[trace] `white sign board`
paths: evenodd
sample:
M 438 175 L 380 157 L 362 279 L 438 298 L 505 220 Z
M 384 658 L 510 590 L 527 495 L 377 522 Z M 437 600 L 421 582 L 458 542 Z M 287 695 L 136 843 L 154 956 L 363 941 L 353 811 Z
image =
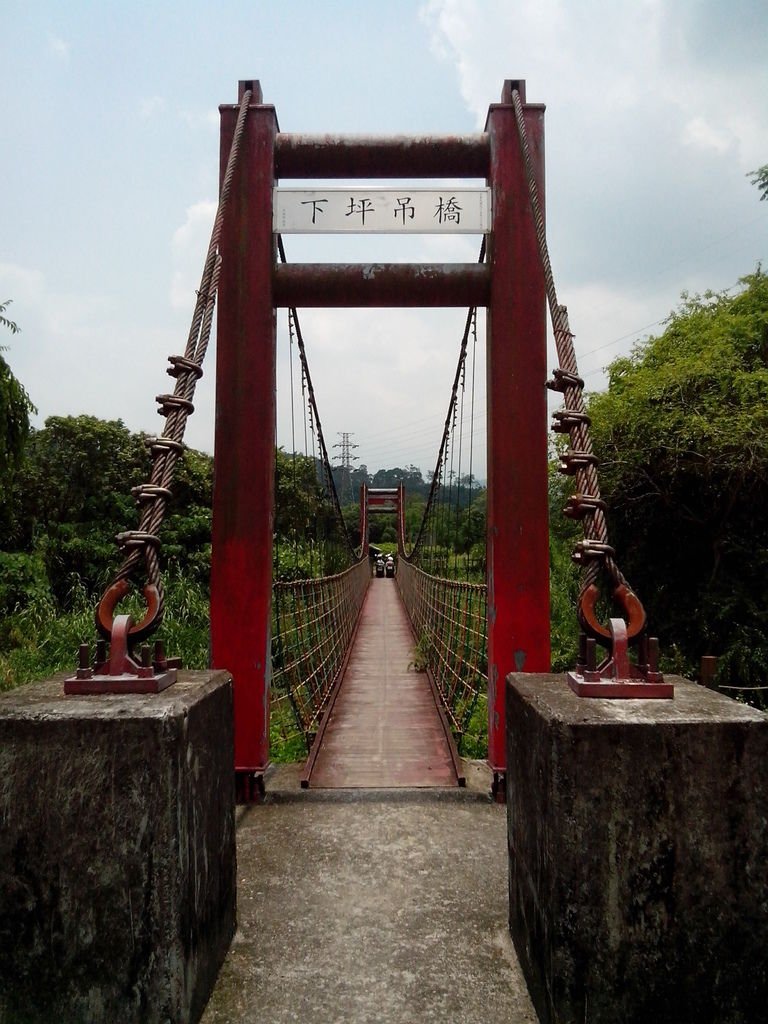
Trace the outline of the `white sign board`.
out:
M 273 199 L 273 230 L 280 233 L 488 233 L 491 229 L 491 193 L 489 188 L 426 189 L 412 188 L 310 190 L 275 187 Z

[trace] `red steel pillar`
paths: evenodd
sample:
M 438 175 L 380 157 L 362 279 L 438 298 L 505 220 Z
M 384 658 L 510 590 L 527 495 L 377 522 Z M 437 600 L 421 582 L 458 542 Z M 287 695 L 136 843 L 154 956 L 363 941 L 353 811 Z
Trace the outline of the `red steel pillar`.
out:
M 222 266 L 218 298 L 215 457 L 211 583 L 211 665 L 230 670 L 234 679 L 235 768 L 244 780 L 266 768 L 269 754 L 269 704 L 276 395 L 276 324 L 272 293 L 272 275 L 275 256 L 272 226 L 272 194 L 277 120 L 273 106 L 263 106 L 259 82 L 240 82 L 240 97 L 247 88 L 254 88 L 221 244 Z M 221 106 L 221 173 L 223 177 L 236 122 L 238 107 Z
M 490 240 L 491 296 L 488 310 L 487 349 L 488 502 L 487 525 L 489 762 L 498 789 L 506 768 L 504 678 L 511 672 L 546 672 L 550 670 L 548 499 L 547 491 L 546 296 L 511 93 L 513 83 L 505 82 L 501 104 L 490 106 L 486 127 L 490 140 L 490 183 L 493 193 L 493 230 Z M 544 197 L 544 105 L 526 104 L 524 82 L 514 83 L 524 104 L 525 122 L 542 206 Z

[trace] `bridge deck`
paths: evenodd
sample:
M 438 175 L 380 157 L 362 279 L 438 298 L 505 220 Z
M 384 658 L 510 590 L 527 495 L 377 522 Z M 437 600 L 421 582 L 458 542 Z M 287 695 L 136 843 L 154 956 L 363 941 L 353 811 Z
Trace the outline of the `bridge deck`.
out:
M 394 579 L 372 579 L 364 605 L 357 635 L 344 678 L 330 716 L 310 778 L 311 788 L 380 788 L 457 786 L 457 777 L 449 746 L 427 677 L 408 668 L 413 656 L 414 640 Z

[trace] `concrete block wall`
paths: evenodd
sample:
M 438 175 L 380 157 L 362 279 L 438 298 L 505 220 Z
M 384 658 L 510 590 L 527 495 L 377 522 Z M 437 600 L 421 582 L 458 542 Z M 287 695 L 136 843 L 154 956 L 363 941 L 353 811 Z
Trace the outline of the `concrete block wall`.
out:
M 517 674 L 507 679 L 510 930 L 542 1024 L 745 1024 L 768 1018 L 768 716 L 678 677 L 674 701 L 621 701 L 575 697 L 562 676 Z
M 236 878 L 231 678 L 226 672 L 186 673 L 163 694 L 64 698 L 61 680 L 52 680 L 0 695 L 0 1024 L 134 1024 L 191 1024 L 201 1015 L 234 931 Z

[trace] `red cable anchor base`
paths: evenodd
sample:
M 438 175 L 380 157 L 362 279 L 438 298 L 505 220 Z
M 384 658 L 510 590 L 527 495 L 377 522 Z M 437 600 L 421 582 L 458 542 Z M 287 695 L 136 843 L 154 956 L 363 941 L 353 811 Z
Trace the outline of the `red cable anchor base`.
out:
M 75 676 L 67 678 L 64 683 L 64 693 L 76 695 L 159 693 L 177 681 L 177 670 L 180 665 L 180 659 L 165 659 L 161 645 L 156 645 L 154 663 L 151 659 L 149 645 L 143 645 L 141 665 L 129 653 L 128 641 L 132 621 L 129 615 L 115 616 L 112 627 L 109 659 L 103 645 L 98 645 L 95 667 L 89 665 L 90 652 L 87 643 L 80 647 L 79 667 Z
M 629 660 L 626 622 L 620 618 L 614 618 L 609 621 L 612 640 L 612 652 L 600 665 L 596 665 L 596 642 L 582 635 L 579 661 L 574 672 L 567 672 L 567 681 L 573 692 L 582 697 L 597 697 L 617 699 L 674 699 L 674 685 L 666 681 L 658 669 L 658 641 L 654 638 L 641 642 L 641 662 L 645 661 L 645 655 L 647 649 L 647 664 L 635 665 Z

